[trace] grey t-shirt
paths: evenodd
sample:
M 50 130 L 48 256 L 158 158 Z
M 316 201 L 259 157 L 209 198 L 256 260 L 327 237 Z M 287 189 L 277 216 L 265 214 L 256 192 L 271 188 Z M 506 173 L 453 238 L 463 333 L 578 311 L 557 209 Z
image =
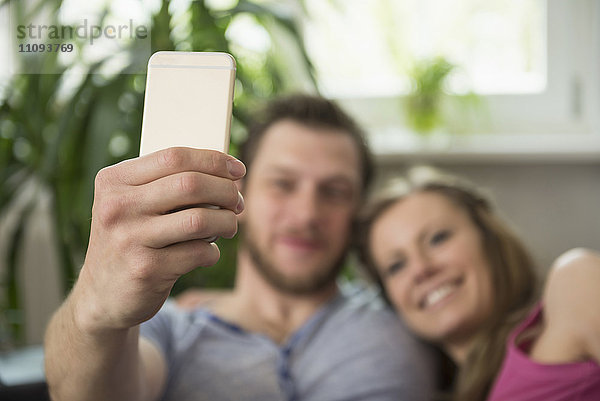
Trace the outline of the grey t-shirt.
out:
M 224 321 L 206 309 L 184 311 L 168 301 L 155 317 L 141 325 L 141 335 L 157 345 L 165 357 L 168 367 L 167 385 L 162 401 L 217 401 L 232 400 L 263 401 L 280 400 L 315 401 L 358 400 L 381 401 L 418 401 L 431 399 L 435 381 L 430 353 L 411 336 L 390 311 L 373 309 L 367 305 L 355 305 L 341 295 L 319 309 L 283 346 L 274 342 L 262 334 L 248 332 L 237 326 Z

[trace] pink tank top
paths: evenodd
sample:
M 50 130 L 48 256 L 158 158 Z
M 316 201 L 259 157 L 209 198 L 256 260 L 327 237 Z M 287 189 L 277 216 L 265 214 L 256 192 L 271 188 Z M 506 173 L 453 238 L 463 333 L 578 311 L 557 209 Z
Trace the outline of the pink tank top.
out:
M 509 336 L 506 355 L 499 374 L 492 388 L 488 401 L 600 401 L 600 365 L 593 361 L 578 362 L 561 364 L 541 364 L 530 359 L 527 352 L 531 344 L 530 340 L 516 345 L 516 338 L 527 329 L 536 325 L 542 316 L 542 307 L 539 303 L 532 312 Z

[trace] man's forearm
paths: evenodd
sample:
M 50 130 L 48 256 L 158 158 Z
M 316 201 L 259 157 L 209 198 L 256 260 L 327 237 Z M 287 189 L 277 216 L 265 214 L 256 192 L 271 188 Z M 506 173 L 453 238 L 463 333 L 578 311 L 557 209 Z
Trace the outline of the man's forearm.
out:
M 145 387 L 142 384 L 142 372 L 138 347 L 139 328 L 116 330 L 91 330 L 77 319 L 74 306 L 76 294 L 74 292 L 52 318 L 48 327 L 45 340 L 45 367 L 50 393 L 53 399 L 62 401 L 77 400 L 142 400 L 147 398 L 141 393 Z

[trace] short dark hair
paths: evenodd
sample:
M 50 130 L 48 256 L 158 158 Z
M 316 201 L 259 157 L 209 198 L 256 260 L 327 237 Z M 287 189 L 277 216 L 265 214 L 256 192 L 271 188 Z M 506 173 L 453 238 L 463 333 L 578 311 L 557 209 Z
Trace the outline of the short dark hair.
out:
M 309 127 L 335 129 L 350 137 L 354 142 L 360 158 L 363 197 L 366 193 L 373 174 L 373 167 L 372 156 L 367 146 L 363 131 L 356 122 L 337 105 L 333 102 L 322 97 L 303 94 L 295 94 L 277 98 L 269 102 L 261 112 L 257 113 L 254 122 L 250 124 L 247 138 L 240 147 L 240 158 L 245 164 L 249 173 L 253 161 L 263 137 L 267 130 L 276 123 L 285 120 L 290 120 Z

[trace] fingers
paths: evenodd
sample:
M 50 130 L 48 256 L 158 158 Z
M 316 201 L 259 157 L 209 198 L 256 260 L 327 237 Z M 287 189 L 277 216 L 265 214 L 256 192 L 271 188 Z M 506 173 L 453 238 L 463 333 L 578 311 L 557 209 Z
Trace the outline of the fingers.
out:
M 175 147 L 158 151 L 139 158 L 127 160 L 109 168 L 103 173 L 111 179 L 127 185 L 143 185 L 166 176 L 187 171 L 193 171 L 235 180 L 241 178 L 246 173 L 245 166 L 240 161 L 224 153 L 212 150 Z
M 151 217 L 144 223 L 142 228 L 139 232 L 141 237 L 140 240 L 144 246 L 156 249 L 161 249 L 176 244 L 196 240 L 200 240 L 216 236 L 227 238 L 232 238 L 237 231 L 237 219 L 235 215 L 232 211 L 223 209 L 213 209 L 197 207 L 163 215 Z
M 198 267 L 206 267 L 214 265 L 219 260 L 220 254 L 219 248 L 216 244 L 207 242 L 202 240 L 195 240 L 174 244 L 165 249 L 167 252 L 163 252 L 161 258 L 161 266 L 169 268 L 169 273 L 177 277 L 187 273 Z
M 184 172 L 164 177 L 143 186 L 137 188 L 139 203 L 142 213 L 149 214 L 161 214 L 201 204 L 213 205 L 239 213 L 243 210 L 243 199 L 237 189 L 235 183 L 231 180 L 206 174 L 194 172 Z

